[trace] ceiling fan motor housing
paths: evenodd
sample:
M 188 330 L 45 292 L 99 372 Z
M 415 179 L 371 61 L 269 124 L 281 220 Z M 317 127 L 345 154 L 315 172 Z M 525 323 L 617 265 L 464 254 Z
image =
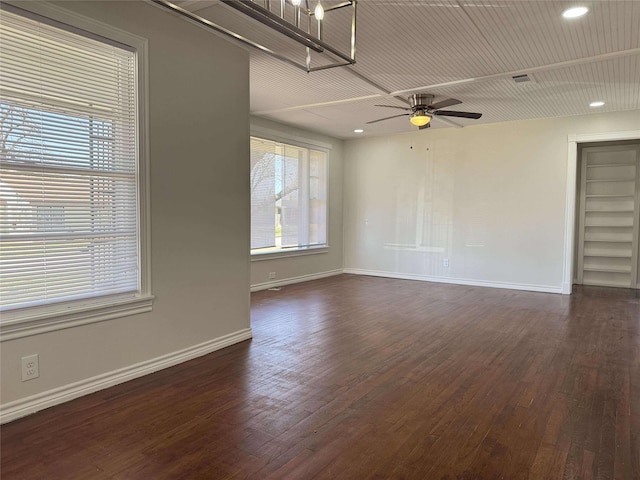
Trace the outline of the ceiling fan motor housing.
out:
M 434 98 L 434 95 L 428 94 L 412 94 L 408 99 L 410 103 L 411 108 L 421 107 L 425 107 L 431 104 Z

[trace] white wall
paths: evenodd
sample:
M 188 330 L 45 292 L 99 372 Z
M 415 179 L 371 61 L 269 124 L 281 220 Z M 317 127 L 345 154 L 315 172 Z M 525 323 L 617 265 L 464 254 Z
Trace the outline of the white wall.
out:
M 156 297 L 152 312 L 4 342 L 1 347 L 2 407 L 18 412 L 25 402 L 36 408 L 46 404 L 47 395 L 53 391 L 60 397 L 73 382 L 85 383 L 97 376 L 135 365 L 206 343 L 196 354 L 218 345 L 220 340 L 235 341 L 250 335 L 249 324 L 249 77 L 247 52 L 212 34 L 147 3 L 126 1 L 122 2 L 61 2 L 60 6 L 149 39 L 149 120 L 151 187 L 152 288 Z M 34 353 L 40 355 L 40 378 L 22 383 L 20 376 L 20 357 Z M 21 5 L 28 9 L 30 1 Z
M 254 257 L 251 263 L 251 284 L 253 289 L 259 289 L 274 285 L 279 285 L 341 272 L 343 264 L 343 193 L 342 189 L 343 173 L 343 141 L 338 139 L 257 117 L 251 117 L 251 126 L 259 132 L 268 131 L 277 133 L 284 137 L 292 137 L 331 145 L 329 156 L 329 175 L 328 192 L 329 196 L 328 217 L 328 238 L 329 248 L 327 253 L 323 253 L 264 260 L 265 257 Z M 269 280 L 269 272 L 276 272 L 276 280 Z
M 345 143 L 345 271 L 453 282 L 512 287 L 545 291 L 560 291 L 562 287 L 568 135 L 573 134 L 633 130 L 640 126 L 640 111 L 513 122 L 466 127 L 462 129 L 438 129 L 391 136 L 350 140 Z M 449 260 L 449 268 L 442 266 L 445 259 Z

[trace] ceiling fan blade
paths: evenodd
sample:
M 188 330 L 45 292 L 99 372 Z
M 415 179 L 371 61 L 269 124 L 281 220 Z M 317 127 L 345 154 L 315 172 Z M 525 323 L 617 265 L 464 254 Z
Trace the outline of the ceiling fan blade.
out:
M 366 122 L 366 124 L 371 124 L 394 118 L 399 117 L 411 115 L 408 113 L 404 113 L 406 114 L 401 114 L 383 118 L 372 121 Z
M 418 127 L 420 131 L 421 130 L 426 129 L 431 127 L 431 123 L 428 123 L 428 124 L 421 126 Z
M 432 113 L 437 116 L 444 116 L 459 117 L 464 118 L 477 119 L 481 118 L 482 114 L 481 113 L 465 112 L 457 111 L 439 110 Z
M 388 105 L 375 105 L 373 106 L 380 107 L 392 108 L 406 110 L 411 110 L 411 108 L 405 107 L 394 106 Z
M 450 98 L 428 106 L 429 109 L 437 110 L 443 108 L 455 105 L 460 104 L 463 102 L 461 101 L 456 99 Z

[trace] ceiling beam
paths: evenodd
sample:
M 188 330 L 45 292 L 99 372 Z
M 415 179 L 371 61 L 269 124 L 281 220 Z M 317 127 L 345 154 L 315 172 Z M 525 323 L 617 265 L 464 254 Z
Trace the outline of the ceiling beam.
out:
M 258 115 L 265 115 L 289 112 L 303 110 L 309 108 L 331 106 L 362 101 L 372 99 L 382 98 L 384 95 L 376 94 L 366 96 L 354 97 L 345 99 L 314 103 L 289 107 L 279 109 L 256 111 L 250 113 Z

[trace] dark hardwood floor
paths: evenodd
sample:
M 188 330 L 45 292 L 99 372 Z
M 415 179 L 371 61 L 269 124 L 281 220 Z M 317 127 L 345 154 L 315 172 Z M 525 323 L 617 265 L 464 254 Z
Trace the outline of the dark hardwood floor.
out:
M 13 422 L 2 427 L 1 479 L 304 479 L 432 479 L 437 480 L 640 479 L 640 299 L 637 291 L 583 287 L 568 296 L 345 275 L 252 294 L 252 340 Z

